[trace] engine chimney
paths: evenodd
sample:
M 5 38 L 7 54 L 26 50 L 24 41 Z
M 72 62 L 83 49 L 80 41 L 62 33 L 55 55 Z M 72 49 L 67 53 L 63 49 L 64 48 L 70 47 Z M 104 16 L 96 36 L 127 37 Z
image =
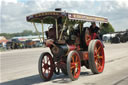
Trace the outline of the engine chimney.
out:
M 55 11 L 62 11 L 61 8 L 55 8 Z

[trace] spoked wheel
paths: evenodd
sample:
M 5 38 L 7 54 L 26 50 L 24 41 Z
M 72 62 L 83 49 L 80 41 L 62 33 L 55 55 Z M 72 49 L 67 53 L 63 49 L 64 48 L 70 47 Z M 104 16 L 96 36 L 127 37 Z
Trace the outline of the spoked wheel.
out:
M 103 46 L 100 40 L 92 40 L 89 45 L 89 50 L 88 48 L 89 54 L 89 63 L 91 70 L 94 74 L 97 74 L 103 72 L 105 60 L 104 51 Z
M 39 60 L 38 65 L 39 74 L 42 79 L 46 81 L 50 80 L 53 74 L 54 70 L 54 65 L 52 55 L 51 57 L 50 53 L 46 52 L 44 53 L 42 53 Z
M 73 80 L 75 80 L 79 78 L 81 67 L 80 57 L 78 53 L 76 52 L 78 51 L 71 51 L 68 56 L 67 59 L 67 70 L 69 77 Z

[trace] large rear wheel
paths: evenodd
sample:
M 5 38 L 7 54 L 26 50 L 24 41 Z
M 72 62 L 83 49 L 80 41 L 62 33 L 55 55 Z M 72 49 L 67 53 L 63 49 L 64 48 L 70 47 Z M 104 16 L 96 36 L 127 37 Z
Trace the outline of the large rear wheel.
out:
M 79 78 L 81 67 L 80 57 L 78 53 L 76 52 L 78 51 L 71 51 L 68 56 L 67 59 L 67 70 L 69 77 L 73 80 L 75 80 Z
M 90 42 L 88 50 L 89 54 L 89 64 L 91 71 L 95 74 L 97 74 L 103 72 L 105 60 L 104 51 L 103 46 L 100 40 L 91 40 L 91 42 Z
M 51 57 L 50 53 L 46 52 L 44 53 L 42 53 L 39 60 L 38 64 L 38 68 L 39 74 L 42 79 L 46 81 L 50 80 L 53 74 L 54 70 L 54 65 L 52 55 Z

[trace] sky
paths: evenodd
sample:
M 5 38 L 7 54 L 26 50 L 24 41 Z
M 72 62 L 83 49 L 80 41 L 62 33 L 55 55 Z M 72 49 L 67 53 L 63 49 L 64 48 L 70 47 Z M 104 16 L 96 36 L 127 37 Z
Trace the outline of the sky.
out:
M 49 11 L 54 11 L 55 8 L 62 8 L 62 11 L 66 10 L 67 12 L 82 13 L 82 14 L 98 16 L 107 17 L 109 21 L 115 29 L 115 31 L 123 31 L 127 29 L 128 29 L 128 0 L 0 0 L 0 33 L 10 33 L 21 32 L 24 30 L 33 30 L 34 32 L 34 28 L 32 24 L 26 21 L 26 16 L 36 13 L 40 12 Z

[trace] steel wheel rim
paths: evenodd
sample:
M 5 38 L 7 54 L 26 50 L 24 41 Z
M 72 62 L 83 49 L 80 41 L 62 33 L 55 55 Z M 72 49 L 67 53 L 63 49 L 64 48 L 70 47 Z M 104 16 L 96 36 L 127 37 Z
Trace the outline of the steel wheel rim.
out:
M 94 50 L 94 59 L 96 67 L 96 70 L 97 68 L 98 72 L 102 72 L 104 68 L 105 59 L 104 58 L 104 52 L 103 47 L 101 43 L 101 42 L 98 41 L 95 45 Z
M 46 54 L 46 56 L 45 54 L 42 60 L 42 64 L 41 62 L 42 66 L 41 64 L 42 68 L 41 66 L 42 70 L 42 74 L 44 78 L 49 79 L 51 77 L 53 69 L 52 68 L 52 59 L 51 55 Z M 45 60 L 44 61 L 44 59 L 45 59 Z M 47 59 L 47 60 L 46 61 L 46 59 Z
M 79 77 L 80 73 L 80 61 L 79 57 L 75 52 L 71 57 L 70 69 L 72 76 L 76 79 Z

